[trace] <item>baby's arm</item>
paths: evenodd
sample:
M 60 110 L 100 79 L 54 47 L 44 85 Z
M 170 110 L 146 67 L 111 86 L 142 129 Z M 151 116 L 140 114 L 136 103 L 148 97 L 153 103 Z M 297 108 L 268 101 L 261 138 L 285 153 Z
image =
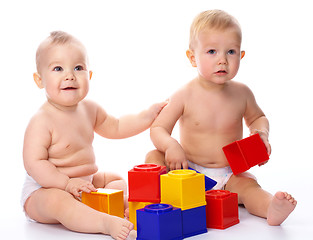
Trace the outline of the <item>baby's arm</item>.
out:
M 188 168 L 187 160 L 184 151 L 178 141 L 174 139 L 171 135 L 173 129 L 177 121 L 183 113 L 184 107 L 182 93 L 178 92 L 171 97 L 168 104 L 159 115 L 152 125 L 150 131 L 151 139 L 155 146 L 158 150 L 165 153 L 165 162 L 167 166 L 170 170 L 185 168 Z
M 97 190 L 92 186 L 91 187 L 87 181 L 83 184 L 82 181 L 71 179 L 66 175 L 62 173 L 58 170 L 56 166 L 49 161 L 48 149 L 51 143 L 51 132 L 46 124 L 45 118 L 39 114 L 33 117 L 28 126 L 26 130 L 24 140 L 23 155 L 24 165 L 26 170 L 28 174 L 34 178 L 37 183 L 43 187 L 48 188 L 58 188 L 64 190 L 66 190 L 76 196 L 78 191 L 86 191 L 88 192 Z
M 246 110 L 244 118 L 247 126 L 249 127 L 250 133 L 250 134 L 254 134 L 259 133 L 259 134 L 265 145 L 268 153 L 270 156 L 271 152 L 271 147 L 269 143 L 268 136 L 269 138 L 269 122 L 265 115 L 261 109 L 257 104 L 254 96 L 251 90 L 247 88 L 246 91 L 247 101 L 246 106 Z
M 106 113 L 104 109 L 97 105 L 96 121 L 95 126 L 95 132 L 104 137 L 112 139 L 120 139 L 130 137 L 138 134 L 149 128 L 155 119 L 167 103 L 168 102 L 162 102 L 153 105 L 148 109 L 141 112 L 137 114 L 130 115 L 126 115 L 119 118 L 116 118 Z

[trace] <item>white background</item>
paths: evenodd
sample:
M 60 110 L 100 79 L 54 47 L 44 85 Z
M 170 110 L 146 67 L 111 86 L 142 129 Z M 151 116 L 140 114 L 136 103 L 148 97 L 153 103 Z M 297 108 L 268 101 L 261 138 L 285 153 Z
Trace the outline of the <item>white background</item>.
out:
M 242 61 L 240 70 L 235 80 L 245 83 L 252 89 L 260 106 L 267 115 L 271 125 L 270 140 L 273 150 L 270 162 L 261 168 L 256 167 L 251 170 L 257 177 L 264 188 L 273 193 L 278 190 L 290 191 L 299 201 L 297 209 L 285 224 L 295 225 L 300 234 L 306 228 L 312 227 L 312 188 L 312 116 L 312 50 L 313 36 L 312 25 L 313 21 L 311 1 L 276 1 L 268 0 L 258 1 L 224 0 L 214 1 L 207 0 L 173 1 L 169 0 L 147 1 L 63 0 L 46 1 L 38 0 L 16 1 L 0 1 L 0 72 L 1 82 L 0 107 L 1 111 L 0 126 L 1 195 L 0 214 L 1 221 L 0 229 L 7 224 L 14 228 L 14 223 L 23 215 L 19 202 L 20 191 L 25 175 L 22 159 L 23 134 L 30 118 L 45 100 L 45 92 L 37 88 L 31 76 L 35 71 L 35 52 L 39 43 L 54 30 L 66 31 L 80 39 L 87 48 L 93 72 L 88 98 L 97 101 L 111 114 L 117 116 L 138 112 L 156 102 L 164 100 L 181 86 L 189 81 L 197 74 L 195 69 L 191 67 L 185 55 L 188 45 L 189 27 L 195 15 L 204 10 L 217 8 L 225 10 L 236 17 L 242 25 L 243 39 L 242 49 L 246 51 L 246 55 Z M 95 137 L 94 146 L 99 168 L 104 171 L 115 171 L 127 178 L 127 171 L 137 164 L 143 163 L 145 155 L 153 147 L 147 131 L 138 136 L 125 140 L 109 140 Z

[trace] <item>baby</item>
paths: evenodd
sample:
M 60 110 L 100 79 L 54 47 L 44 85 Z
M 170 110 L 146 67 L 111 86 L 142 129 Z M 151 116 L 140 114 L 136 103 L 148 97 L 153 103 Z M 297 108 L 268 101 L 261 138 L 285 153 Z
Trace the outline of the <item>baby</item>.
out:
M 278 192 L 273 196 L 261 188 L 253 175 L 247 172 L 234 176 L 222 151 L 222 147 L 243 137 L 243 129 L 242 120 L 244 120 L 249 129 L 251 134 L 259 133 L 267 149 L 268 154 L 272 153 L 268 139 L 269 131 L 269 123 L 263 112 L 257 104 L 253 94 L 249 88 L 243 84 L 232 80 L 237 74 L 241 60 L 245 54 L 241 49 L 242 34 L 239 24 L 233 17 L 221 10 L 213 10 L 200 13 L 194 20 L 191 26 L 189 48 L 186 53 L 191 65 L 197 69 L 199 75 L 171 96 L 168 104 L 163 110 L 152 125 L 151 130 L 151 138 L 157 149 L 147 154 L 146 163 L 155 163 L 166 166 L 170 170 L 191 167 L 205 174 L 218 182 L 216 189 L 225 189 L 238 194 L 239 203 L 244 205 L 250 213 L 267 219 L 268 225 L 280 225 L 294 209 L 297 202 L 290 194 L 283 192 Z M 180 143 L 171 137 L 172 130 L 178 119 L 180 128 Z
M 36 56 L 37 71 L 33 76 L 38 87 L 45 89 L 47 100 L 30 121 L 25 133 L 23 153 L 24 166 L 28 174 L 23 188 L 22 203 L 27 217 L 41 223 L 61 223 L 70 230 L 87 233 L 99 233 L 108 234 L 117 239 L 125 239 L 134 226 L 129 221 L 97 211 L 85 205 L 78 200 L 82 191 L 87 192 L 96 191 L 96 188 L 109 188 L 123 190 L 125 194 L 127 190 L 126 182 L 115 173 L 98 172 L 92 145 L 95 132 L 104 137 L 118 139 L 133 136 L 149 128 L 154 120 L 166 103 L 164 102 L 153 105 L 149 109 L 138 114 L 125 116 L 118 119 L 111 116 L 97 104 L 91 101 L 84 100 L 89 90 L 89 82 L 92 76 L 89 66 L 86 50 L 80 41 L 65 32 L 52 32 L 50 36 L 39 45 Z

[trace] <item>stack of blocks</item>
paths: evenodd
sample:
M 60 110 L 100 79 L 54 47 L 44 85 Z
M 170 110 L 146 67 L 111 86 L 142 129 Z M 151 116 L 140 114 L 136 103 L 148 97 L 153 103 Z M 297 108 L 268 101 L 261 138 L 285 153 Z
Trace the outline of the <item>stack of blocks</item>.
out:
M 129 194 L 129 219 L 137 230 L 137 239 L 142 240 L 154 239 L 152 240 L 182 239 L 207 232 L 207 228 L 211 228 L 224 229 L 239 223 L 238 214 L 238 195 L 225 190 L 214 190 L 204 191 L 213 187 L 217 182 L 193 170 L 176 170 L 166 173 L 166 167 L 160 166 L 153 164 L 142 164 L 135 167 L 128 172 Z M 252 167 L 269 159 L 265 146 L 258 133 L 247 138 L 234 142 L 222 148 L 234 174 L 238 174 L 247 170 Z M 123 191 L 108 189 L 99 189 L 98 192 L 82 193 L 82 202 L 96 210 L 123 218 L 124 216 L 124 210 Z
M 191 170 L 175 170 L 166 174 L 166 168 L 153 164 L 144 164 L 137 166 L 128 172 L 129 198 L 129 210 L 130 220 L 135 226 L 137 230 L 137 239 L 142 240 L 155 239 L 182 239 L 207 232 L 206 223 L 206 207 L 205 186 L 204 175 Z M 150 204 L 152 202 L 155 204 Z
M 156 203 L 160 203 L 161 199 L 160 190 L 160 175 L 165 174 L 166 172 L 166 167 L 162 167 L 154 164 L 141 164 L 143 165 L 138 165 L 128 172 L 129 201 L 129 219 L 134 225 L 134 229 L 137 230 L 137 223 L 136 210 L 144 207 L 151 204 Z

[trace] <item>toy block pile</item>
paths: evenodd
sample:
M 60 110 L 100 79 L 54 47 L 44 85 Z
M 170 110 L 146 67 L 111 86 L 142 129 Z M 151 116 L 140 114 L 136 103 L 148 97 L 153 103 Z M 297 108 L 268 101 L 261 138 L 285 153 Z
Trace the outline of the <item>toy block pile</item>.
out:
M 129 198 L 129 208 L 130 220 L 136 227 L 138 240 L 178 239 L 182 239 L 207 232 L 208 227 L 224 229 L 238 223 L 238 210 L 237 195 L 226 191 L 219 191 L 215 190 L 205 191 L 205 180 L 204 175 L 192 170 L 176 170 L 166 173 L 166 168 L 153 164 L 142 164 L 135 167 L 128 172 Z M 208 207 L 208 204 L 212 205 L 213 209 Z M 219 217 L 215 218 L 216 214 Z
M 207 228 L 224 229 L 239 223 L 238 214 L 238 195 L 225 190 L 210 190 L 217 182 L 192 169 L 178 170 L 167 172 L 165 167 L 154 164 L 143 164 L 136 166 L 128 172 L 129 198 L 129 219 L 134 225 L 135 231 L 137 228 L 137 240 L 153 240 L 182 239 L 207 232 Z M 265 146 L 258 133 L 247 138 L 231 143 L 223 148 L 224 153 L 234 174 L 238 174 L 247 170 L 252 167 L 269 159 Z M 82 202 L 96 210 L 124 218 L 124 212 L 123 191 L 108 189 L 100 189 L 96 192 L 86 193 L 82 192 Z

